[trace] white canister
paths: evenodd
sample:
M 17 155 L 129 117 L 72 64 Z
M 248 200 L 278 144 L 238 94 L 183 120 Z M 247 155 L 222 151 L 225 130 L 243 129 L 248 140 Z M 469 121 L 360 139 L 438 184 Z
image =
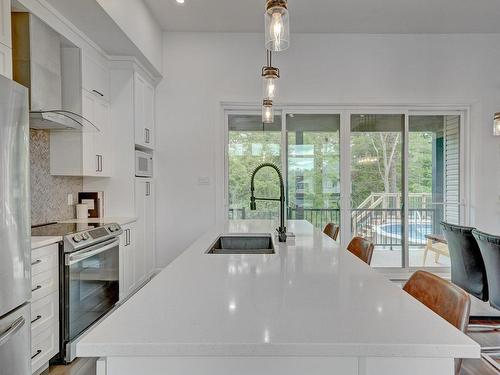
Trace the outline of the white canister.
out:
M 86 204 L 77 204 L 76 207 L 76 218 L 79 219 L 88 219 L 88 205 Z

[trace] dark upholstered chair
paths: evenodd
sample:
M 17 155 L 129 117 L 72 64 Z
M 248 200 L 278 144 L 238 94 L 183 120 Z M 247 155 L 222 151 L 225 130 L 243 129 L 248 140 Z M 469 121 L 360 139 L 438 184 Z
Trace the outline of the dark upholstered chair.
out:
M 470 304 L 470 297 L 466 292 L 457 286 L 435 275 L 425 271 L 416 271 L 407 282 L 403 288 L 407 292 L 437 314 L 463 332 L 465 332 L 469 320 Z M 459 374 L 461 365 L 461 359 L 455 359 L 455 373 Z
M 496 309 L 500 309 L 500 237 L 488 234 L 474 229 L 472 233 L 478 243 L 481 254 L 484 261 L 488 282 L 489 296 L 489 304 Z
M 335 241 L 337 240 L 340 229 L 339 225 L 337 225 L 332 223 L 328 223 L 325 227 L 323 231 L 323 233 L 327 235 Z
M 472 233 L 474 228 L 454 225 L 442 221 L 441 225 L 448 244 L 451 263 L 451 281 L 462 288 L 467 292 L 483 301 L 488 301 L 488 284 L 485 266 L 481 252 L 477 242 Z
M 347 250 L 355 255 L 369 265 L 370 265 L 374 249 L 374 244 L 371 242 L 361 237 L 354 237 L 348 245 Z

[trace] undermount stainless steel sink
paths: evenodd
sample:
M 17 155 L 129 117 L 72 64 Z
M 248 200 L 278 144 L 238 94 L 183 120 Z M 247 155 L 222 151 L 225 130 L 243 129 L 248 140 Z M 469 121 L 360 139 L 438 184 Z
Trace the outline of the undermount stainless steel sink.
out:
M 271 235 L 267 234 L 268 235 L 224 235 L 217 238 L 217 239 L 207 252 L 209 254 L 274 254 L 275 252 Z

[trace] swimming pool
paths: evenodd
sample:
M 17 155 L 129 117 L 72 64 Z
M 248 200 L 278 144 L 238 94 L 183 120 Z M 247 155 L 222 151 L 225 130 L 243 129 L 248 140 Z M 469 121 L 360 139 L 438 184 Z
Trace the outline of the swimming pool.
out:
M 424 245 L 426 241 L 425 235 L 433 233 L 433 227 L 431 223 L 410 223 L 408 227 L 410 245 L 415 244 Z M 389 224 L 382 224 L 377 227 L 377 234 L 394 239 L 401 240 L 402 236 L 401 234 L 402 228 L 400 223 L 393 223 Z

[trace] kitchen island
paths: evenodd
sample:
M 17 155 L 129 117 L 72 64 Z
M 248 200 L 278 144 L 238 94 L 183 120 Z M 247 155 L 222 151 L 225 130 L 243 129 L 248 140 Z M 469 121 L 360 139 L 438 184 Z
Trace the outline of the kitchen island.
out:
M 481 350 L 477 344 L 350 253 L 340 248 L 338 244 L 305 221 L 288 221 L 288 229 L 297 236 L 284 244 L 274 241 L 276 253 L 259 255 L 205 254 L 221 233 L 271 233 L 275 223 L 264 221 L 234 221 L 225 228 L 209 230 L 148 284 L 91 331 L 77 345 L 77 355 L 81 357 L 102 357 L 98 364 L 98 375 L 265 374 L 416 375 L 453 375 L 454 358 L 478 358 Z

